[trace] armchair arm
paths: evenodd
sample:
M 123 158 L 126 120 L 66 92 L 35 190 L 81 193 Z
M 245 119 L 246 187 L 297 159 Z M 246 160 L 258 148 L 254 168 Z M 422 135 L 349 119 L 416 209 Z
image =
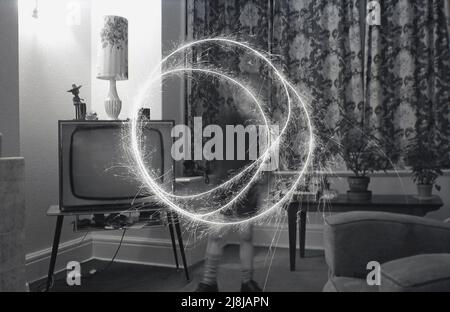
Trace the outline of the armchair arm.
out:
M 371 261 L 376 261 L 380 263 L 424 253 L 450 253 L 450 225 L 442 222 L 414 216 L 376 212 L 350 212 L 335 215 L 326 219 L 324 233 L 325 255 L 326 261 L 330 269 L 330 273 L 336 276 L 341 276 L 365 278 L 368 272 L 366 266 Z
M 379 290 L 383 292 L 450 292 L 450 254 L 424 254 L 400 259 L 389 262 L 382 265 L 381 274 L 381 283 Z

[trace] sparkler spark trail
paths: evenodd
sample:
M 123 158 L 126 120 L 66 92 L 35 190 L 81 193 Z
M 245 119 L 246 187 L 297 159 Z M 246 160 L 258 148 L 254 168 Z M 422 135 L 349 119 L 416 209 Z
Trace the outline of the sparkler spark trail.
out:
M 130 150 L 137 173 L 149 190 L 158 197 L 160 201 L 178 213 L 194 221 L 214 225 L 239 225 L 256 220 L 269 215 L 291 198 L 296 190 L 312 160 L 315 142 L 312 123 L 307 106 L 299 92 L 294 87 L 265 55 L 246 44 L 228 38 L 211 38 L 191 42 L 180 47 L 163 59 L 159 65 L 152 73 L 144 88 L 140 92 L 134 104 L 130 127 Z M 191 67 L 172 68 L 157 74 L 160 68 L 164 67 L 175 55 L 188 51 L 193 47 L 201 46 L 207 44 L 223 45 L 246 51 L 250 55 L 257 58 L 271 69 L 283 87 L 287 101 L 288 111 L 286 122 L 278 136 L 273 140 L 263 154 L 252 164 L 224 183 L 206 192 L 182 196 L 167 192 L 151 175 L 143 160 L 144 159 L 139 142 L 140 138 L 138 115 L 139 108 L 142 107 L 147 93 L 155 83 L 169 75 L 184 72 L 200 72 L 206 75 L 217 76 L 232 83 L 242 89 L 252 100 L 256 105 L 264 120 L 267 133 L 270 134 L 268 118 L 264 112 L 264 103 L 251 90 L 245 83 L 234 78 L 229 74 L 209 68 Z M 254 183 L 256 183 L 260 174 L 264 169 L 264 164 L 275 150 L 281 139 L 285 134 L 292 119 L 292 102 L 291 95 L 300 105 L 306 121 L 307 132 L 306 159 L 303 166 L 299 171 L 290 189 L 288 189 L 284 196 L 271 206 L 265 207 L 264 210 L 255 215 L 236 221 L 224 221 L 218 218 L 214 218 L 214 215 L 230 207 L 242 198 Z M 194 213 L 179 204 L 179 200 L 190 200 L 208 195 L 218 191 L 226 191 L 228 187 L 240 179 L 256 166 L 257 170 L 242 188 L 234 194 L 232 199 L 220 207 L 208 213 Z

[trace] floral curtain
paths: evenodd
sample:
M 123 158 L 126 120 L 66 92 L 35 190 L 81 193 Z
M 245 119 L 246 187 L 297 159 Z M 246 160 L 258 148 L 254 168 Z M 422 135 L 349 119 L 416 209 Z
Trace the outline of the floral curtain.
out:
M 412 138 L 422 137 L 430 141 L 450 158 L 449 150 L 450 128 L 449 108 L 450 104 L 450 71 L 449 38 L 444 8 L 444 4 L 447 0 L 413 1 L 403 0 L 381 1 L 381 27 L 371 26 L 366 28 L 366 93 L 367 123 L 374 128 L 378 136 L 392 140 L 399 147 L 404 150 Z
M 338 123 L 346 116 L 355 115 L 361 109 L 364 97 L 362 81 L 363 73 L 363 57 L 361 40 L 359 0 L 285 1 L 274 1 L 273 24 L 274 41 L 273 48 L 273 53 L 279 56 L 279 64 L 283 66 L 287 76 L 296 84 L 297 88 L 308 95 L 318 139 L 318 151 L 316 155 L 316 167 L 327 166 L 327 162 L 334 160 L 339 147 L 335 143 L 339 140 Z
M 398 165 L 403 165 L 402 155 L 409 139 L 425 131 L 432 134 L 435 143 L 444 153 L 448 153 L 450 146 L 450 74 L 449 33 L 446 25 L 445 0 L 414 1 L 406 0 L 381 1 L 381 25 L 368 25 L 363 14 L 366 1 L 354 0 L 306 0 L 302 1 L 286 0 L 275 1 L 237 0 L 188 0 L 188 27 L 189 39 L 228 35 L 250 42 L 257 47 L 272 53 L 277 63 L 309 100 L 320 145 L 315 162 L 320 166 L 333 159 L 338 153 L 341 130 L 347 126 L 359 126 L 382 142 L 383 153 Z M 189 86 L 188 117 L 201 115 L 210 120 L 218 117 L 225 104 L 230 109 L 243 104 L 218 84 L 207 82 L 211 88 L 206 88 L 200 79 Z M 251 61 L 243 54 L 215 55 L 211 52 L 209 56 L 233 66 L 238 70 L 252 72 Z M 291 148 L 283 156 L 286 170 L 293 165 L 301 154 L 295 141 L 296 136 L 291 133 Z M 273 101 L 273 114 L 283 114 L 284 107 Z M 277 98 L 278 88 L 266 88 L 271 98 Z M 249 79 L 262 73 L 257 71 Z
M 249 43 L 260 50 L 267 51 L 269 39 L 269 1 L 237 0 L 233 1 L 225 0 L 188 0 L 188 40 L 216 37 L 227 37 Z M 232 119 L 237 123 L 246 123 L 257 124 L 254 120 L 259 118 L 255 111 L 255 105 L 240 89 L 229 83 L 225 83 L 221 78 L 194 72 L 187 79 L 188 89 L 186 119 L 192 128 L 194 117 L 202 117 L 204 126 L 211 124 L 225 125 L 226 120 Z M 214 44 L 204 44 L 200 47 L 194 47 L 191 53 L 187 55 L 187 61 L 192 62 L 194 67 L 198 64 L 207 64 L 226 73 L 239 73 L 239 80 L 245 81 L 259 91 L 259 95 L 267 99 L 270 95 L 266 75 L 256 61 L 241 49 L 230 49 L 226 46 L 222 47 Z M 195 163 L 207 171 L 225 167 L 226 163 L 220 161 L 210 162 L 200 162 Z M 234 120 L 239 117 L 244 120 Z M 239 112 L 237 115 L 232 112 Z
M 268 15 L 268 1 L 238 0 L 233 1 L 227 0 L 188 0 L 188 40 L 215 37 L 231 37 L 238 40 L 249 42 L 254 46 L 263 51 L 268 51 L 268 34 L 270 29 Z M 205 123 L 213 123 L 220 120 L 220 112 L 231 109 L 248 110 L 241 99 L 237 98 L 237 94 L 228 88 L 227 84 L 220 83 L 220 79 L 214 79 L 210 76 L 194 75 L 195 79 L 189 79 L 189 107 L 186 111 L 189 122 L 194 117 L 202 116 Z M 247 55 L 244 51 L 222 49 L 214 45 L 204 45 L 200 48 L 195 47 L 188 61 L 195 63 L 207 62 L 226 71 L 240 72 L 248 81 L 253 81 L 258 80 L 260 70 Z
M 445 9 L 447 21 L 449 36 L 450 34 L 450 1 L 445 1 Z M 450 44 L 450 39 L 449 42 Z

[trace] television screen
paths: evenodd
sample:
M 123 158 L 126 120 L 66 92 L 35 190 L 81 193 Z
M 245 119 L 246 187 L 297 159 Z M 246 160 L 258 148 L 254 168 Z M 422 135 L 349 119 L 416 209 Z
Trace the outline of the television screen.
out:
M 96 206 L 110 206 L 129 205 L 139 202 L 139 199 L 150 196 L 142 190 L 141 183 L 132 172 L 130 167 L 131 163 L 123 139 L 123 132 L 124 126 L 122 122 L 108 121 L 85 122 L 73 121 L 60 122 L 60 205 L 62 210 L 92 209 Z M 167 182 L 167 177 L 173 177 L 173 162 L 170 155 L 172 139 L 170 135 L 172 122 L 149 122 L 142 130 L 141 148 L 147 168 L 154 178 L 160 178 L 160 182 Z
M 71 141 L 71 169 L 71 184 L 73 195 L 79 198 L 88 199 L 129 199 L 139 195 L 140 183 L 134 177 L 130 177 L 129 163 L 125 157 L 125 150 L 121 143 L 122 133 L 120 128 L 112 126 L 106 126 L 102 127 L 82 127 L 78 129 L 73 133 Z M 147 141 L 145 145 L 150 146 L 157 151 L 162 149 L 162 139 L 157 133 L 153 134 L 155 130 L 149 129 L 143 129 L 143 138 Z M 162 157 L 152 157 L 152 167 L 159 171 L 163 170 L 163 161 Z

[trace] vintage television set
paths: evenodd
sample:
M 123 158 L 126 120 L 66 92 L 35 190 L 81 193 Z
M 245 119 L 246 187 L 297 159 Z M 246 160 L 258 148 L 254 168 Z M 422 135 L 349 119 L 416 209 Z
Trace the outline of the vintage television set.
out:
M 61 211 L 68 212 L 130 209 L 134 206 L 142 205 L 151 200 L 151 196 L 142 192 L 142 184 L 130 171 L 130 156 L 126 151 L 126 145 L 123 134 L 128 125 L 122 121 L 59 121 L 59 181 L 60 187 L 59 198 Z M 174 121 L 149 121 L 142 124 L 142 139 L 140 143 L 145 156 L 144 160 L 149 171 L 168 188 L 173 187 L 174 179 L 174 162 L 171 156 L 172 141 L 171 132 L 174 125 Z

